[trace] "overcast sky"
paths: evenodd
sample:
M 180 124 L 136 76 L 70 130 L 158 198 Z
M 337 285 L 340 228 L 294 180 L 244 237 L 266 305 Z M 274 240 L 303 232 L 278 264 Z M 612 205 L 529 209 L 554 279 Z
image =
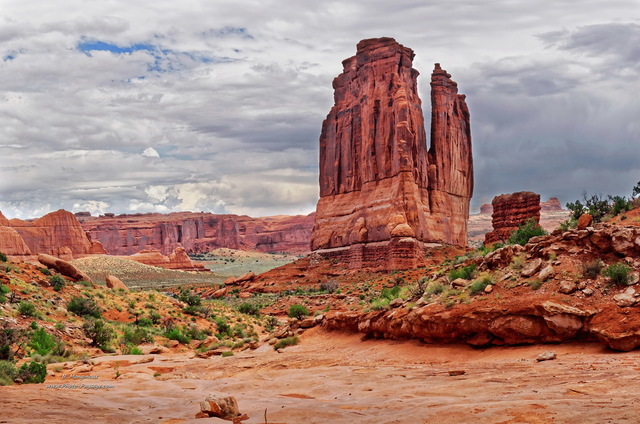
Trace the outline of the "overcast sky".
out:
M 628 195 L 640 177 L 640 6 L 639 0 L 476 1 L 426 0 L 309 1 L 299 0 L 160 0 L 146 1 L 0 0 L 0 209 L 7 217 L 32 218 L 62 208 L 75 212 L 114 213 L 193 211 L 246 214 L 256 216 L 313 212 L 318 196 L 318 142 L 321 124 L 333 103 L 332 79 L 342 71 L 341 61 L 355 54 L 355 46 L 360 39 L 388 36 L 415 50 L 414 67 L 421 72 L 418 82 L 425 113 L 430 113 L 429 78 L 434 62 L 440 62 L 466 95 L 471 114 L 476 186 L 471 210 L 499 194 L 532 189 L 545 199 L 557 195 L 563 204 L 578 198 L 582 192 Z

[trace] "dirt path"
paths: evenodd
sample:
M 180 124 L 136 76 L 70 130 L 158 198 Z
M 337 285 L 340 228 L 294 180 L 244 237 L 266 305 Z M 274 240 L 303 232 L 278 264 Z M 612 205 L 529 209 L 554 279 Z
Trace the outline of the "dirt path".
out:
M 431 346 L 413 342 L 363 341 L 357 336 L 309 330 L 302 338 L 302 343 L 277 354 L 267 345 L 226 358 L 191 359 L 190 355 L 156 356 L 117 356 L 96 358 L 93 370 L 81 373 L 78 368 L 59 372 L 44 384 L 0 388 L 3 401 L 0 423 L 172 423 L 223 423 L 217 419 L 194 419 L 200 401 L 211 393 L 236 396 L 241 412 L 251 417 L 246 423 L 268 423 L 452 423 L 538 424 L 547 423 L 635 423 L 640 405 L 640 353 L 614 353 L 594 344 L 528 346 L 475 350 L 465 346 Z M 108 389 L 69 388 L 47 388 L 47 384 L 113 385 Z M 538 354 L 551 349 L 559 355 L 556 360 L 541 362 L 535 360 Z M 123 362 L 118 369 L 120 376 L 115 380 L 114 360 L 150 361 L 131 365 Z M 98 377 L 81 381 L 60 378 L 63 374 Z M 451 370 L 465 370 L 462 376 L 449 376 Z

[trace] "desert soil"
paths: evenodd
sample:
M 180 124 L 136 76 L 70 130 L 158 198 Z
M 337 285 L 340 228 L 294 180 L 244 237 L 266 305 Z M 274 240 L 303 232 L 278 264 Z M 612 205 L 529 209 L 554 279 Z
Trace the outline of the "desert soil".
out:
M 412 341 L 361 340 L 360 336 L 309 329 L 301 338 L 301 344 L 277 353 L 267 343 L 253 351 L 247 350 L 230 357 L 194 358 L 192 354 L 129 356 L 105 356 L 93 359 L 93 367 L 71 363 L 48 378 L 45 384 L 16 385 L 0 388 L 3 401 L 0 423 L 165 423 L 229 423 L 216 418 L 194 419 L 200 401 L 210 394 L 236 397 L 241 412 L 250 416 L 244 423 L 324 423 L 492 423 L 496 424 L 591 423 L 635 423 L 640 405 L 640 356 L 638 352 L 614 353 L 595 343 L 501 347 L 480 350 L 460 345 L 427 345 Z M 51 388 L 48 384 L 113 385 L 109 389 Z M 538 354 L 550 350 L 557 354 L 557 360 L 536 362 Z M 97 377 L 84 380 L 61 379 L 63 375 Z M 464 371 L 463 375 L 451 376 L 448 371 Z M 118 360 L 117 377 L 114 366 Z

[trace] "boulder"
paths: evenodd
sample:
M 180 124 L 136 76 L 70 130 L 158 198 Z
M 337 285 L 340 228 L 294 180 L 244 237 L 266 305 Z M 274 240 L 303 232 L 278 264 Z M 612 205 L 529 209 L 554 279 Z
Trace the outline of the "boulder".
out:
M 48 268 L 53 269 L 65 276 L 75 281 L 82 281 L 93 282 L 89 276 L 70 263 L 61 259 L 45 254 L 38 255 L 38 260 L 40 263 Z
M 613 299 L 619 307 L 630 307 L 634 305 L 637 301 L 635 294 L 635 290 L 633 287 L 629 287 L 622 293 L 613 296 Z
M 105 278 L 106 285 L 108 288 L 115 289 L 122 289 L 126 291 L 130 291 L 128 287 L 117 277 L 109 274 Z
M 543 264 L 543 260 L 540 258 L 536 258 L 526 263 L 526 264 L 522 270 L 520 274 L 524 277 L 530 277 L 539 272 Z
M 587 213 L 583 213 L 579 218 L 577 224 L 577 229 L 580 230 L 584 230 L 592 225 L 593 221 L 593 216 Z
M 545 281 L 553 276 L 555 272 L 553 266 L 549 264 L 541 270 L 538 277 L 541 281 Z
M 239 411 L 237 401 L 234 396 L 218 397 L 214 395 L 210 395 L 206 397 L 204 401 L 200 402 L 200 412 L 208 417 L 216 417 L 228 420 L 233 420 L 243 415 Z
M 249 272 L 237 277 L 233 277 L 233 276 L 228 278 L 224 281 L 225 285 L 241 285 L 239 284 L 250 282 L 254 280 L 256 276 L 254 272 Z

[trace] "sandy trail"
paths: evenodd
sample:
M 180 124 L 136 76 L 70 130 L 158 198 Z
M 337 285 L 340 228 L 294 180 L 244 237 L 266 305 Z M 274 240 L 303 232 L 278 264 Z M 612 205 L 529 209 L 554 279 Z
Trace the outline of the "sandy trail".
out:
M 250 417 L 245 423 L 266 423 L 288 423 L 454 423 L 536 424 L 549 423 L 635 423 L 640 405 L 640 356 L 637 352 L 613 353 L 596 344 L 583 344 L 505 347 L 477 350 L 464 346 L 435 346 L 416 343 L 372 340 L 362 341 L 359 336 L 308 330 L 302 338 L 302 343 L 279 354 L 266 345 L 255 351 L 246 351 L 227 358 L 191 359 L 191 355 L 151 356 L 108 356 L 95 359 L 94 369 L 85 373 L 65 369 L 41 385 L 10 386 L 0 389 L 3 400 L 0 423 L 183 423 L 224 423 L 218 419 L 194 419 L 200 401 L 211 393 L 236 396 L 242 412 Z M 46 384 L 83 384 L 114 385 L 112 389 L 47 389 Z M 555 361 L 535 362 L 536 355 L 551 349 L 559 355 Z M 147 361 L 151 362 L 119 366 L 121 376 L 115 380 L 114 360 Z M 62 373 L 99 377 L 91 380 L 61 380 Z M 449 370 L 465 370 L 465 375 L 449 376 Z

